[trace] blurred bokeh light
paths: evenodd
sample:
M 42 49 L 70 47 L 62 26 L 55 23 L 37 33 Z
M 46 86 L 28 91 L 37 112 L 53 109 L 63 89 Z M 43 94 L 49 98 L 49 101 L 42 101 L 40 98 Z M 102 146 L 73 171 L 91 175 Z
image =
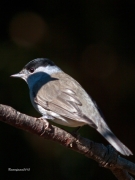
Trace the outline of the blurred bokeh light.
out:
M 12 40 L 19 45 L 28 47 L 31 46 L 32 46 L 43 41 L 43 40 L 47 40 L 48 36 L 48 26 L 47 24 L 42 17 L 35 13 L 29 12 L 22 12 L 24 13 L 17 14 L 12 18 L 9 27 L 9 33 Z

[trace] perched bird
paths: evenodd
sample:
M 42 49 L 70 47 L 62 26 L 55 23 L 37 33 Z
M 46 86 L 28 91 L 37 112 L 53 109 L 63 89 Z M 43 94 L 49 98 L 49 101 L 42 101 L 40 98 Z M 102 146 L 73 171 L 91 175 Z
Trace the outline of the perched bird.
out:
M 104 120 L 103 116 L 100 113 L 98 109 L 96 104 L 93 102 L 91 98 L 77 81 L 70 76 L 64 72 L 50 60 L 46 58 L 38 58 L 33 60 L 26 64 L 22 70 L 17 74 L 12 75 L 11 77 L 16 77 L 24 79 L 27 83 L 29 87 L 31 101 L 34 107 L 38 111 L 42 114 L 43 118 L 48 119 L 56 123 L 66 126 L 73 127 L 77 127 L 82 126 L 87 124 L 97 130 L 115 149 L 119 152 L 124 155 L 132 155 L 132 152 L 123 144 L 120 141 L 112 132 Z

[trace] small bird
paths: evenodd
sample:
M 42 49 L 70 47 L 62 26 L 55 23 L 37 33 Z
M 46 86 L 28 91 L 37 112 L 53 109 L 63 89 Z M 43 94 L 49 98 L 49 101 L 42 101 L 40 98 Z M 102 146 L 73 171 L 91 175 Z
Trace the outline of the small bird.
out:
M 78 82 L 70 76 L 64 72 L 50 60 L 46 58 L 38 58 L 31 61 L 27 64 L 24 67 L 20 72 L 11 76 L 12 77 L 16 77 L 24 79 L 27 83 L 29 88 L 31 101 L 35 109 L 41 114 L 42 114 L 43 118 L 48 119 L 58 124 L 71 127 L 80 127 L 87 124 L 98 131 L 117 151 L 124 155 L 133 155 L 131 151 L 123 144 L 120 141 L 113 133 L 110 129 L 106 123 L 97 106 L 95 103 Z

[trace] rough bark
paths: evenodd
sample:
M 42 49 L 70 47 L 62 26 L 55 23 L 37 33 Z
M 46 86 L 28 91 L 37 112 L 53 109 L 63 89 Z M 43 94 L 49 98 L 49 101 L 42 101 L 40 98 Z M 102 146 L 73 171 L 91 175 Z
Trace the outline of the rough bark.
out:
M 118 155 L 118 153 L 111 145 L 107 146 L 105 146 L 102 144 L 96 143 L 90 140 L 83 137 L 79 136 L 76 137 L 69 133 L 55 126 L 48 123 L 48 121 L 42 119 L 29 116 L 28 116 L 17 111 L 11 107 L 4 105 L 0 104 L 0 121 L 4 122 L 13 126 L 38 135 L 41 137 L 57 142 L 62 145 L 68 148 L 85 155 L 86 156 L 98 162 L 100 166 L 110 169 L 115 176 L 120 180 L 131 180 L 135 179 L 128 174 L 130 173 L 134 175 L 135 175 L 135 164 Z

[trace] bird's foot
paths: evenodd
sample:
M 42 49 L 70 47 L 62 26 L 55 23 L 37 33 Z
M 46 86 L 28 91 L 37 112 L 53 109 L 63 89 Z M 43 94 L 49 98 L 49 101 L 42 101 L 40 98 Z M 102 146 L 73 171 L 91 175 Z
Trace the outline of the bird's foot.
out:
M 44 122 L 43 125 L 43 131 L 40 136 L 44 136 L 42 135 L 44 134 L 46 130 L 51 131 L 50 126 L 49 128 L 50 125 L 48 121 L 47 122 L 46 118 L 44 118 L 44 116 L 36 119 L 41 120 Z

